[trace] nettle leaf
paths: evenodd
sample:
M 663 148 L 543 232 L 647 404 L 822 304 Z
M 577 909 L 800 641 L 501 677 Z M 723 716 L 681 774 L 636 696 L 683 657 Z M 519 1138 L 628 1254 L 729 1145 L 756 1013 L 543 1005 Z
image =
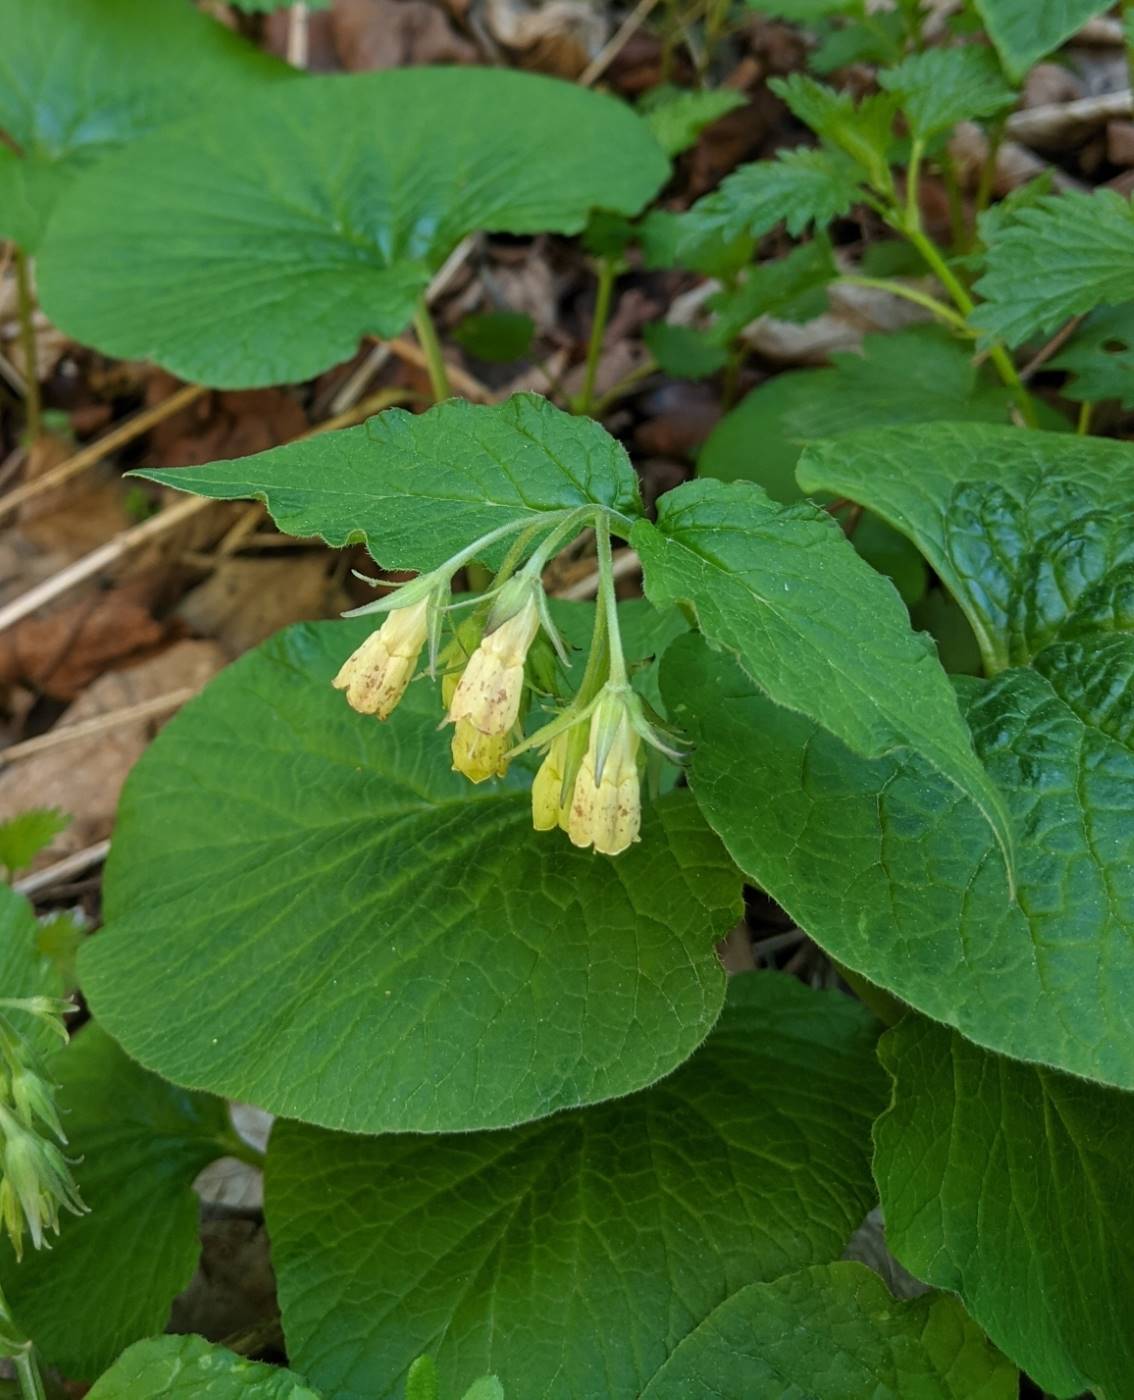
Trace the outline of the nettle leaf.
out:
M 422 1349 L 435 1356 L 446 1395 L 488 1370 L 499 1376 L 506 1394 L 560 1400 L 581 1396 L 635 1400 L 684 1337 L 740 1286 L 837 1257 L 873 1198 L 868 1166 L 870 1120 L 883 1101 L 872 1050 L 876 1030 L 865 1009 L 836 993 L 817 993 L 776 973 L 734 977 L 727 1011 L 703 1049 L 676 1073 L 641 1094 L 504 1132 L 362 1139 L 280 1122 L 273 1133 L 266 1175 L 266 1205 L 289 1355 L 332 1400 L 374 1400 L 399 1395 L 398 1377 Z
M 53 207 L 83 169 L 162 125 L 213 104 L 225 109 L 237 94 L 242 100 L 260 84 L 294 77 L 291 69 L 263 54 L 183 0 L 0 0 L 0 126 L 12 144 L 0 143 L 0 237 L 12 238 L 29 252 L 37 246 Z
M 933 49 L 908 57 L 896 67 L 879 73 L 878 80 L 882 87 L 898 96 L 913 137 L 924 141 L 949 130 L 961 121 L 993 116 L 1016 104 L 1017 95 L 1004 81 L 999 63 L 988 49 L 970 45 L 961 48 Z
M 1124 410 L 1134 409 L 1134 303 L 1111 308 L 1103 308 L 1089 314 L 1060 352 L 1048 361 L 1048 368 L 1069 371 L 1073 377 L 1061 389 L 1062 394 L 1073 400 L 1092 403 L 1116 399 Z
M 1090 19 L 1110 9 L 1109 0 L 974 0 L 975 6 L 1004 64 L 1005 70 L 1014 82 L 1020 82 L 1035 63 L 1057 49 Z
M 648 324 L 643 331 L 644 342 L 662 369 L 674 377 L 694 379 L 707 378 L 727 365 L 729 352 L 710 333 L 687 326 L 658 321 Z
M 256 498 L 264 502 L 279 528 L 287 534 L 319 537 L 335 547 L 363 540 L 386 568 L 420 570 L 435 567 L 484 533 L 523 516 L 598 502 L 632 517 L 641 513 L 637 479 L 624 449 L 597 422 L 563 412 L 539 396 L 523 393 L 494 408 L 452 399 L 418 416 L 395 408 L 373 417 L 364 424 L 242 458 L 199 467 L 140 471 L 143 478 L 217 500 Z
M 716 314 L 712 332 L 717 341 L 728 344 L 753 321 L 764 314 L 797 321 L 808 320 L 822 313 L 827 307 L 826 287 L 839 273 L 826 238 L 818 238 L 793 249 L 787 256 L 751 267 L 744 280 L 735 287 L 723 289 L 712 296 L 706 306 Z
M 23 896 L 17 894 L 8 886 L 0 882 L 0 988 L 4 997 L 24 998 L 41 995 L 55 997 L 62 995 L 61 980 L 49 960 L 40 951 L 37 938 L 39 927 L 31 905 Z M 39 1048 L 50 1050 L 58 1043 L 48 1030 L 25 1013 L 11 1012 L 12 1017 L 20 1017 L 17 1027 L 21 1034 L 31 1034 Z
M 972 324 L 1012 346 L 1055 329 L 1073 316 L 1134 299 L 1134 212 L 1129 201 L 1110 189 L 1087 194 L 1069 193 L 1046 197 L 1018 209 L 990 242 L 986 270 L 975 289 L 986 300 L 972 313 Z
M 1130 749 L 1134 637 L 1102 635 L 1045 652 L 1043 670 L 1010 670 L 988 682 L 967 679 L 960 687 L 977 754 L 1006 800 L 1017 833 L 1017 900 L 1011 900 L 997 847 L 977 810 L 912 751 L 866 761 L 805 719 L 769 702 L 730 658 L 713 654 L 695 637 L 680 638 L 666 651 L 661 686 L 671 718 L 686 730 L 694 747 L 690 778 L 697 801 L 741 868 L 842 964 L 989 1049 L 1123 1087 L 1134 1088 L 1134 952 L 1128 911 L 1134 901 L 1134 756 Z
M 740 880 L 684 792 L 654 804 L 640 844 L 614 862 L 575 850 L 558 834 L 533 833 L 526 773 L 474 788 L 452 771 L 436 686 L 415 684 L 386 726 L 354 714 L 329 685 L 340 664 L 372 628 L 365 619 L 288 629 L 226 670 L 164 730 L 132 773 L 121 806 L 105 889 L 106 928 L 80 955 L 84 987 L 97 1015 L 133 1056 L 174 1081 L 254 1102 L 277 1113 L 356 1132 L 457 1130 L 510 1124 L 641 1088 L 682 1062 L 709 1032 L 722 1004 L 725 981 L 712 947 L 737 917 Z
M 1134 1369 L 1134 1346 L 1128 1321 L 1134 1304 L 1134 1217 L 1129 1168 L 1134 1149 L 1134 1117 L 1129 1096 L 1076 1078 L 988 1054 L 945 1028 L 910 1015 L 881 1041 L 880 1054 L 894 1081 L 894 1103 L 876 1126 L 876 1170 L 886 1215 L 888 1243 L 904 1264 L 922 1278 L 960 1294 L 969 1312 L 1045 1391 L 1067 1398 L 1088 1390 L 1117 1397 L 1127 1392 Z
M 981 1400 L 1016 1400 L 1019 1382 L 1016 1368 L 999 1356 L 953 1298 L 926 1295 L 909 1302 L 897 1302 L 874 1271 L 858 1263 L 831 1263 L 788 1274 L 773 1282 L 752 1284 L 732 1295 L 684 1339 L 642 1394 L 642 1400 L 717 1400 L 721 1397 L 764 1394 L 780 1400 Z
M 58 809 L 48 808 L 35 808 L 21 813 L 0 824 L 0 864 L 11 873 L 26 868 L 71 822 L 70 815 Z
M 197 1400 L 206 1394 L 210 1400 L 321 1400 L 320 1395 L 291 1370 L 250 1361 L 221 1346 L 210 1344 L 199 1336 L 164 1336 L 136 1343 L 126 1351 L 87 1393 L 87 1400 Z
M 79 1217 L 66 1215 L 49 1251 L 27 1253 L 18 1265 L 7 1245 L 0 1245 L 0 1281 L 16 1315 L 45 1357 L 72 1377 L 91 1379 L 108 1366 L 126 1345 L 165 1328 L 174 1297 L 188 1284 L 199 1259 L 198 1201 L 191 1184 L 207 1164 L 240 1148 L 223 1103 L 218 1099 L 177 1089 L 133 1063 L 97 1024 L 89 1024 L 52 1058 L 51 1065 L 69 1156 L 78 1160 L 72 1171 L 89 1213 Z
M 731 653 L 772 701 L 813 720 L 860 755 L 874 757 L 904 749 L 913 750 L 983 812 L 1007 859 L 1012 843 L 1001 797 L 976 758 L 952 690 L 929 638 L 910 630 L 907 612 L 894 588 L 859 557 L 829 514 L 806 502 L 780 507 L 755 485 L 702 480 L 684 485 L 660 498 L 656 526 L 644 520 L 633 528 L 632 542 L 642 558 L 646 595 L 657 606 L 679 603 L 693 608 L 700 630 L 713 646 Z
M 893 428 L 852 435 L 808 448 L 797 473 L 803 488 L 837 491 L 864 503 L 913 539 L 967 614 L 990 671 L 1027 661 L 1059 634 L 1080 607 L 1091 610 L 1101 593 L 1109 593 L 1111 576 L 1134 561 L 1134 448 L 1123 442 L 990 426 L 939 423 L 916 428 Z
M 836 90 L 796 72 L 787 78 L 772 78 L 768 86 L 784 101 L 795 116 L 814 131 L 821 139 L 848 154 L 876 186 L 885 187 L 889 181 L 888 157 L 897 102 L 891 94 L 875 94 L 864 98 L 856 104 L 851 94 Z
M 75 186 L 44 244 L 39 271 L 43 305 L 54 322 L 78 339 L 118 357 L 151 359 L 186 379 L 234 389 L 303 380 L 353 355 L 363 335 L 395 336 L 406 327 L 431 275 L 464 235 L 477 230 L 515 233 L 579 232 L 593 207 L 636 214 L 666 179 L 669 165 L 641 118 L 614 99 L 558 80 L 499 68 L 420 68 L 310 79 L 242 96 L 238 124 L 226 106 L 143 140 Z
M 667 156 L 673 157 L 695 145 L 701 132 L 720 118 L 746 104 L 746 95 L 733 89 L 703 90 L 682 90 L 670 85 L 662 85 L 651 90 L 642 100 L 639 107 L 655 139 Z

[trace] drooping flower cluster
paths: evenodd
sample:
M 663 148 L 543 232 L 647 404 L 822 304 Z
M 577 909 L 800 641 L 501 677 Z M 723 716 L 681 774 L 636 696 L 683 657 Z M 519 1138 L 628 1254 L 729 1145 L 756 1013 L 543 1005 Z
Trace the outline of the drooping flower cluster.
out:
M 471 618 L 456 627 L 450 645 L 439 648 L 444 619 L 453 608 L 449 591 L 454 571 L 496 537 L 528 524 L 519 520 L 470 545 L 443 566 L 350 615 L 385 611 L 385 621 L 345 662 L 333 682 L 357 711 L 386 720 L 402 699 L 428 643 L 430 676 L 440 672 L 445 724 L 452 724 L 452 767 L 476 784 L 505 774 L 513 757 L 534 748 L 546 751 L 532 786 L 532 820 L 537 831 L 562 829 L 574 845 L 617 856 L 640 838 L 642 741 L 676 759 L 677 755 L 661 741 L 629 684 L 619 636 L 606 520 L 596 511 L 552 513 L 546 523 L 558 525 L 517 574 L 511 555 Z M 552 621 L 540 575 L 554 547 L 589 523 L 596 523 L 599 542 L 600 598 L 590 656 L 578 692 L 565 709 L 527 739 L 523 735 L 523 713 L 534 690 L 528 657 L 542 630 L 564 663 L 568 658 Z
M 36 1249 L 45 1248 L 48 1230 L 58 1233 L 60 1208 L 82 1215 L 86 1210 L 61 1149 L 67 1142 L 55 1104 L 54 1088 L 30 1039 L 19 1034 L 8 1012 L 26 1013 L 67 1039 L 61 1016 L 75 1008 L 68 1002 L 46 997 L 0 999 L 0 1226 L 8 1235 L 18 1260 L 22 1255 L 25 1229 Z

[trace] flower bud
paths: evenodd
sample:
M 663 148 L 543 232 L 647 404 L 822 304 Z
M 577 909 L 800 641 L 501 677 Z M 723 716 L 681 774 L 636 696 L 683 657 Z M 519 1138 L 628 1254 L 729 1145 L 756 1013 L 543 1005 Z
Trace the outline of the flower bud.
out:
M 59 1230 L 59 1210 L 61 1206 L 78 1215 L 86 1211 L 65 1159 L 57 1147 L 24 1125 L 6 1109 L 0 1106 L 0 1226 L 9 1236 L 18 1260 L 21 1256 L 25 1226 L 36 1249 L 45 1247 L 45 1233 Z
M 466 720 L 458 720 L 455 726 L 451 746 L 453 770 L 462 774 L 476 785 L 490 778 L 503 776 L 507 772 L 508 762 L 505 757 L 509 744 L 509 735 L 486 735 Z
M 527 653 L 539 629 L 538 582 L 517 579 L 503 590 L 490 618 L 485 634 L 460 678 L 450 703 L 447 717 L 452 722 L 466 721 L 482 733 L 491 736 L 507 736 L 518 718 L 523 687 L 524 667 Z
M 342 666 L 333 683 L 336 689 L 345 690 L 348 703 L 361 714 L 375 714 L 384 721 L 393 712 L 413 675 L 421 651 L 428 637 L 432 599 L 427 596 L 389 612 L 380 628 L 363 642 Z
M 570 841 L 578 847 L 593 846 L 596 851 L 612 856 L 619 854 L 639 839 L 641 814 L 640 787 L 637 758 L 640 742 L 632 711 L 633 699 L 622 693 L 624 688 L 608 686 L 592 714 L 588 742 L 573 788 L 567 828 Z

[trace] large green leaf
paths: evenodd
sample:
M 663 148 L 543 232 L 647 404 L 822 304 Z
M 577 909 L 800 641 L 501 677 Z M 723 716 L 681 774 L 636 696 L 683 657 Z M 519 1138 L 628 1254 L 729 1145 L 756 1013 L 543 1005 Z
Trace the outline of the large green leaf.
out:
M 207 1396 L 209 1400 L 320 1400 L 320 1396 L 293 1371 L 254 1362 L 196 1336 L 167 1336 L 137 1343 L 124 1353 L 88 1393 L 87 1400 L 198 1400 Z
M 162 125 L 213 103 L 224 109 L 263 82 L 290 76 L 292 71 L 254 48 L 183 0 L 0 0 L 0 126 L 16 149 L 0 140 L 0 237 L 12 238 L 28 250 L 35 248 L 54 205 L 78 173 L 106 155 Z
M 1027 660 L 1066 628 L 1073 613 L 1092 609 L 1134 562 L 1134 449 L 1128 443 L 981 425 L 938 424 L 859 433 L 807 449 L 797 474 L 804 488 L 837 491 L 865 504 L 913 539 L 968 615 L 990 672 Z
M 1007 857 L 1012 845 L 1001 797 L 976 759 L 954 695 L 929 637 L 911 631 L 906 611 L 894 587 L 861 560 L 829 514 L 806 502 L 780 507 L 755 485 L 704 480 L 684 485 L 660 498 L 656 526 L 644 521 L 635 526 L 631 537 L 643 561 L 646 594 L 655 605 L 688 604 L 710 644 L 731 653 L 771 700 L 813 720 L 857 752 L 870 757 L 911 749 L 981 809 Z
M 330 678 L 371 626 L 365 619 L 290 629 L 236 663 L 178 715 L 134 770 L 124 795 L 105 886 L 107 928 L 83 950 L 82 982 L 98 1016 L 133 1056 L 176 1082 L 250 1100 L 279 1113 L 357 1132 L 450 1130 L 510 1124 L 637 1089 L 673 1069 L 699 1044 L 719 1014 L 724 982 L 712 945 L 735 920 L 740 880 L 684 792 L 655 804 L 640 844 L 614 862 L 572 849 L 561 833 L 533 833 L 525 773 L 475 789 L 452 771 L 436 687 L 417 683 L 386 726 L 355 714 L 330 687 Z
M 1088 20 L 1110 8 L 1110 0 L 973 0 L 1010 77 L 1017 82 L 1023 79 L 1033 64 L 1056 50 Z
M 1018 209 L 991 238 L 984 275 L 975 288 L 986 299 L 971 316 L 974 325 L 1014 346 L 1034 336 L 1055 330 L 1072 317 L 1134 299 L 1134 212 L 1129 201 L 1114 191 L 1102 189 L 1091 194 L 1072 193 L 1045 197 Z
M 909 1302 L 897 1302 L 872 1270 L 854 1262 L 814 1266 L 771 1282 L 748 1285 L 721 1304 L 680 1344 L 643 1393 L 642 1400 L 719 1400 L 723 1397 L 764 1396 L 778 1400 L 947 1400 L 1017 1400 L 1017 1370 L 996 1353 L 954 1299 L 928 1295 Z
M 145 478 L 218 500 L 260 498 L 285 534 L 320 537 L 335 547 L 362 539 L 386 568 L 419 570 L 436 566 L 476 538 L 509 521 L 595 502 L 635 517 L 641 513 L 636 476 L 624 449 L 593 420 L 567 414 L 539 396 L 523 393 L 496 407 L 477 406 L 462 400 L 448 401 L 418 416 L 392 408 L 361 425 L 239 459 L 196 467 L 142 472 Z
M 7 1246 L 0 1244 L 0 1281 L 20 1321 L 45 1356 L 71 1377 L 93 1379 L 127 1345 L 165 1327 L 174 1297 L 188 1284 L 198 1260 L 198 1201 L 191 1184 L 203 1168 L 238 1145 L 222 1101 L 175 1088 L 137 1065 L 95 1024 L 83 1028 L 50 1062 L 63 1124 L 69 1140 L 68 1155 L 78 1159 L 73 1173 L 89 1213 L 79 1217 L 63 1216 L 61 1234 L 49 1251 L 27 1253 L 18 1265 Z
M 333 1400 L 373 1400 L 398 1394 L 397 1377 L 423 1349 L 435 1355 L 447 1394 L 484 1372 L 498 1374 L 507 1394 L 531 1400 L 633 1400 L 684 1337 L 739 1286 L 837 1257 L 873 1196 L 867 1165 L 870 1120 L 881 1104 L 871 1022 L 863 1008 L 836 993 L 816 993 L 775 973 L 734 978 L 729 1008 L 703 1050 L 677 1073 L 642 1094 L 505 1132 L 439 1137 L 349 1138 L 287 1123 L 277 1125 L 269 1151 L 266 1208 L 290 1357 Z
M 404 329 L 430 276 L 463 236 L 475 230 L 578 232 L 593 207 L 636 214 L 665 180 L 669 165 L 641 118 L 614 99 L 550 78 L 492 68 L 414 69 L 311 79 L 245 95 L 235 123 L 228 105 L 137 143 L 74 187 L 42 247 L 40 286 L 45 310 L 69 334 L 114 356 L 152 359 L 184 378 L 227 387 L 247 387 L 308 378 L 353 355 L 362 335 L 394 336 Z
M 663 659 L 662 688 L 671 715 L 694 743 L 690 779 L 700 805 L 742 869 L 840 962 L 988 1048 L 1124 1087 L 1134 1087 L 1134 764 L 1131 749 L 1134 637 L 1101 635 L 1047 649 L 1040 670 L 1006 671 L 991 682 L 969 681 L 961 688 L 976 750 L 1006 798 L 1018 833 L 1017 901 L 1011 901 L 996 846 L 977 810 L 911 751 L 866 761 L 800 716 L 771 704 L 730 658 L 712 653 L 694 637 L 678 638 Z
M 920 1277 L 960 1294 L 972 1316 L 1046 1390 L 1065 1398 L 1089 1389 L 1115 1399 L 1129 1395 L 1134 1369 L 1134 1199 L 1129 1171 L 1134 1149 L 1134 1099 L 1117 1091 L 989 1054 L 944 1028 L 911 1016 L 882 1040 L 882 1057 L 894 1080 L 894 1104 L 876 1125 L 876 1170 L 886 1214 L 888 1242 L 903 1263 Z

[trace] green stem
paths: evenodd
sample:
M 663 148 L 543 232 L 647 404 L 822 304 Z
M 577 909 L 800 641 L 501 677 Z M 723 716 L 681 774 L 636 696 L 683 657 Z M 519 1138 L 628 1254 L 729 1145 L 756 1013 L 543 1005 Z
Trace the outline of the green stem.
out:
M 599 590 L 602 608 L 605 612 L 610 662 L 610 680 L 613 685 L 622 686 L 629 684 L 623 652 L 618 619 L 609 519 L 603 511 L 596 520 L 595 527 L 599 573 Z
M 435 402 L 440 402 L 450 397 L 451 392 L 441 346 L 435 324 L 424 299 L 420 302 L 413 322 L 422 349 L 425 354 L 431 386 Z
M 1079 435 L 1087 435 L 1090 430 L 1093 408 L 1093 404 L 1089 402 L 1083 402 L 1080 406 L 1076 430 Z
M 972 337 L 974 333 L 963 316 L 943 302 L 920 290 L 892 280 L 853 275 L 839 278 L 840 283 L 879 290 L 903 298 L 921 306 L 964 335 Z
M 600 261 L 596 301 L 587 355 L 583 386 L 574 406 L 577 413 L 589 415 L 592 409 L 597 371 L 610 309 L 616 273 L 616 260 L 611 257 L 603 257 Z
M 26 1339 L 12 1350 L 9 1357 L 15 1370 L 22 1400 L 46 1400 L 46 1392 L 31 1340 Z M 11 1340 L 23 1335 L 16 1324 L 2 1290 L 0 1290 L 0 1335 L 5 1335 Z
M 24 361 L 26 432 L 29 442 L 34 443 L 40 438 L 42 429 L 40 390 L 38 379 L 35 330 L 33 318 L 34 308 L 29 267 L 27 255 L 17 247 L 14 251 L 14 264 L 16 272 L 20 341 Z

